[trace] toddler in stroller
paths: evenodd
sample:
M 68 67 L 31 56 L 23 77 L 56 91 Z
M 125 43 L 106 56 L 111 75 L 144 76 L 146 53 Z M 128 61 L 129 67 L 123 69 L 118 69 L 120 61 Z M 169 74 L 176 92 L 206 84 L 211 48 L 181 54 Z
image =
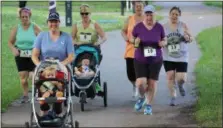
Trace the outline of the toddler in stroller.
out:
M 75 55 L 76 57 L 73 63 L 74 73 L 73 81 L 75 86 L 75 96 L 79 97 L 80 99 L 81 106 L 81 110 L 84 111 L 84 103 L 88 103 L 86 102 L 86 98 L 90 98 L 92 99 L 96 96 L 100 96 L 104 98 L 104 105 L 106 108 L 107 104 L 107 84 L 105 81 L 103 84 L 103 91 L 101 87 L 100 74 L 99 65 L 101 60 L 100 51 L 96 46 L 91 45 L 87 44 L 82 44 L 84 45 L 80 45 L 75 48 Z

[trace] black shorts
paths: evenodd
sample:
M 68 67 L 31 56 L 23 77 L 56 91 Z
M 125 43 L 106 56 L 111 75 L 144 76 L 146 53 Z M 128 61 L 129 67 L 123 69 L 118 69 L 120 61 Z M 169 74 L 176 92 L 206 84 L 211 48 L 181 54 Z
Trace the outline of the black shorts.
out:
M 134 60 L 135 69 L 136 77 L 137 78 L 146 77 L 148 79 L 158 80 L 159 79 L 159 75 L 162 65 L 162 61 L 161 61 L 154 63 L 148 64 L 144 64 L 136 60 Z
M 132 82 L 136 81 L 135 69 L 134 64 L 134 58 L 126 58 L 126 66 L 127 74 L 129 81 L 133 81 Z
M 167 61 L 163 61 L 165 71 L 168 72 L 169 71 L 173 71 L 171 70 L 178 72 L 187 72 L 188 63 L 186 62 L 175 62 Z
M 23 71 L 30 71 L 28 72 L 34 71 L 35 68 L 35 64 L 33 62 L 31 58 L 25 58 L 18 56 L 16 56 L 15 59 L 18 71 L 20 72 Z

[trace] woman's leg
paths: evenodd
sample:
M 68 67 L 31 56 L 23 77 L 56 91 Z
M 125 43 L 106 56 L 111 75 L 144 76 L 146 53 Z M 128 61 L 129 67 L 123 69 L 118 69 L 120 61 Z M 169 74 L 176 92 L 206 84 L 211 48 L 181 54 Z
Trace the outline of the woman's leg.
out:
M 57 115 L 61 114 L 62 112 L 62 103 L 54 103 L 53 108 L 53 109 Z
M 187 74 L 185 72 L 181 73 L 182 72 L 178 73 L 180 72 L 176 73 L 176 77 L 177 85 L 178 85 L 181 96 L 185 96 L 185 91 L 184 86 L 183 86 L 186 81 L 187 77 Z
M 127 75 L 129 80 L 133 86 L 133 98 L 137 97 L 138 94 L 138 90 L 136 88 L 136 77 L 134 67 L 134 59 L 132 58 L 126 58 L 126 65 Z
M 140 77 L 142 78 L 137 78 L 136 82 L 136 86 L 138 91 L 138 99 L 135 105 L 136 112 L 137 111 L 138 111 L 142 108 L 145 98 L 144 93 L 145 95 L 145 88 L 147 85 L 147 81 L 146 77 Z
M 136 100 L 135 109 L 137 111 L 139 111 L 142 107 L 144 103 L 145 99 L 144 92 L 145 94 L 145 88 L 147 85 L 147 78 L 146 80 L 147 74 L 147 65 L 139 62 L 136 60 L 134 60 L 134 67 L 136 75 L 136 85 L 138 92 L 139 96 L 137 102 Z
M 186 81 L 187 77 L 187 73 L 186 75 L 187 71 L 188 63 L 186 62 L 177 62 L 176 65 L 176 73 L 177 71 L 176 76 L 177 85 L 178 85 L 181 96 L 185 96 L 185 90 L 183 86 Z
M 29 72 L 27 71 L 23 71 L 19 72 L 20 83 L 21 83 L 23 91 L 23 96 L 21 102 L 21 103 L 25 103 L 29 101 L 28 94 L 28 82 Z
M 175 102 L 177 94 L 176 94 L 175 79 L 175 74 L 176 76 L 175 70 L 176 68 L 174 63 L 176 62 L 164 61 L 163 64 L 164 64 L 164 68 L 166 72 L 167 76 L 166 79 L 167 77 L 167 83 L 170 93 L 171 99 L 170 104 L 171 106 L 175 106 Z
M 159 78 L 159 74 L 162 66 L 162 61 L 159 61 L 161 62 L 150 64 L 148 66 L 149 71 L 148 69 L 147 84 L 147 88 L 145 93 L 146 97 L 146 105 L 144 110 L 144 114 L 146 114 L 151 115 L 152 113 L 152 104 L 156 93 L 157 87 L 157 82 Z

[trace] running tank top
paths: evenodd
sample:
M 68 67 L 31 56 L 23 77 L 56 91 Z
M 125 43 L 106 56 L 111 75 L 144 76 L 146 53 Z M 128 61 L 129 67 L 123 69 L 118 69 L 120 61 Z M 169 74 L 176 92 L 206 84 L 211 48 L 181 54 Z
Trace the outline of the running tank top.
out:
M 178 22 L 177 28 L 176 31 L 172 31 L 168 23 L 164 24 L 165 33 L 167 38 L 167 45 L 163 50 L 163 60 L 177 62 L 188 62 L 189 54 L 188 50 L 188 46 L 185 42 L 184 37 L 184 29 L 183 24 L 182 22 Z
M 124 58 L 134 58 L 135 49 L 133 44 L 129 42 L 126 42 L 126 47 L 125 51 Z M 130 16 L 129 18 L 127 31 L 127 35 L 128 39 L 131 39 L 132 37 L 132 32 L 136 22 L 135 20 L 135 16 L 133 15 L 134 16 Z
M 19 49 L 22 50 L 30 50 L 32 49 L 34 44 L 34 39 L 35 41 L 36 37 L 34 29 L 34 25 L 32 22 L 27 30 L 24 30 L 21 24 L 18 24 L 16 38 L 15 46 Z
M 89 25 L 88 27 L 84 29 L 83 24 L 82 26 L 82 21 L 78 21 L 77 24 L 77 31 L 76 38 L 76 42 L 82 44 L 95 44 L 98 40 L 98 35 L 96 30 L 95 29 L 95 21 L 91 20 Z

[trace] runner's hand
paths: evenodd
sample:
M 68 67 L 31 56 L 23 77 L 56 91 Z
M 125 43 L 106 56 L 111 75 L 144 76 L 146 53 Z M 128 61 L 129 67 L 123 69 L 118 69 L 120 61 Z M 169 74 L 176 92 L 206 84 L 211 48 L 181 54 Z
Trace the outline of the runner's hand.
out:
M 17 48 L 16 50 L 15 46 L 12 50 L 14 56 L 19 56 L 19 52 Z
M 136 38 L 134 43 L 135 43 L 139 44 L 141 41 L 139 37 Z
M 166 42 L 165 41 L 161 41 L 157 44 L 161 47 L 165 47 L 166 46 Z
M 128 40 L 130 44 L 131 42 L 133 44 L 134 43 L 134 39 L 132 38 Z
M 184 38 L 186 42 L 190 42 L 190 37 L 188 33 L 186 32 L 188 31 L 184 31 Z

